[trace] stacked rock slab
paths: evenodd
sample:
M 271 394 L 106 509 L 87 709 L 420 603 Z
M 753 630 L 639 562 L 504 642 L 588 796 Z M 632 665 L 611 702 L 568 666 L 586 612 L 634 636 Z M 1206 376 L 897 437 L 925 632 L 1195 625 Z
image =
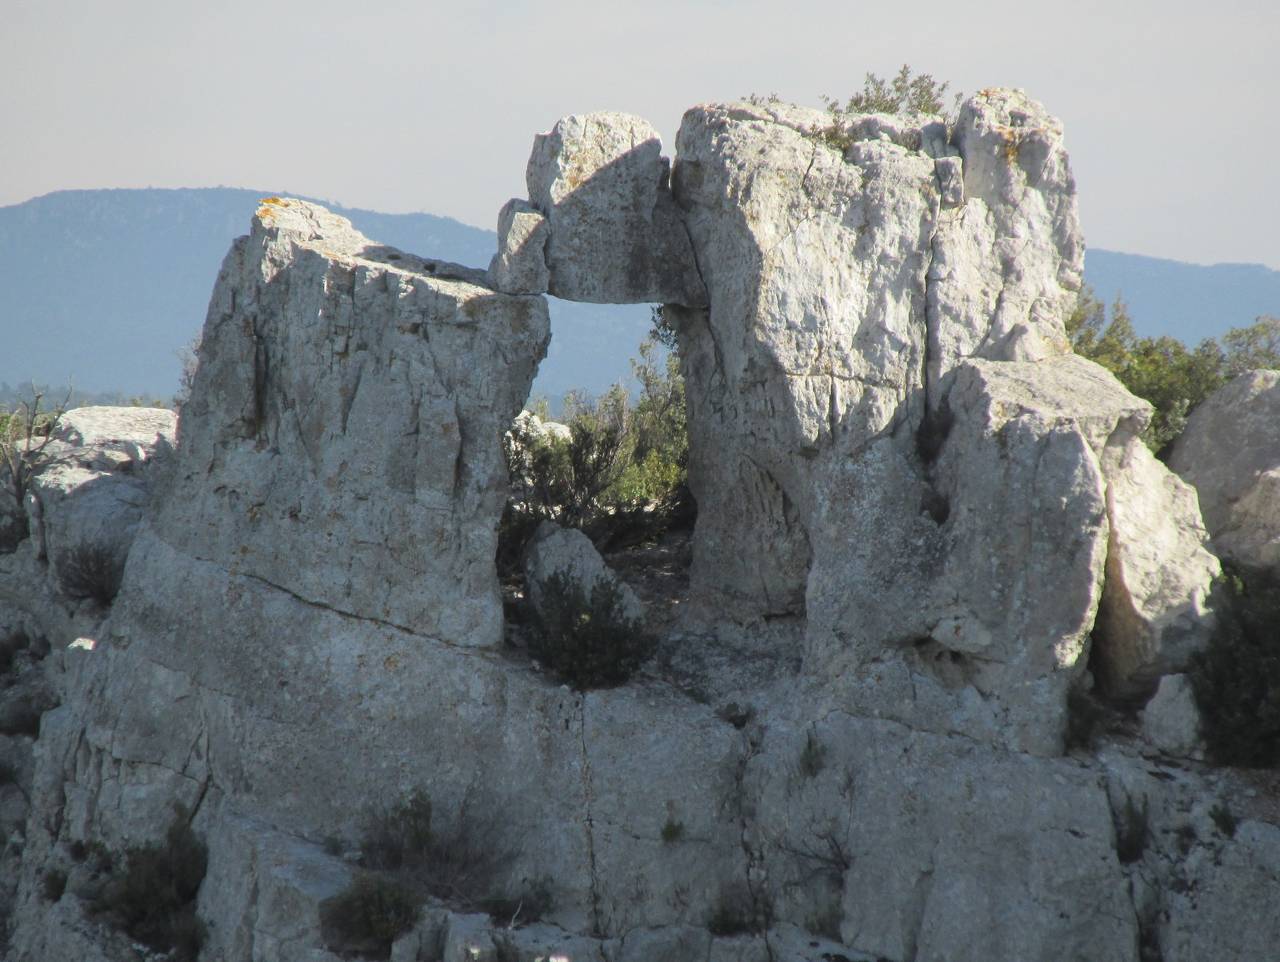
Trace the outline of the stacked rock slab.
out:
M 706 306 L 706 295 L 683 224 L 671 198 L 668 168 L 656 130 L 647 121 L 626 114 L 599 112 L 562 118 L 550 132 L 536 136 L 526 173 L 529 201 L 512 200 L 499 216 L 499 250 L 490 269 L 500 289 L 530 293 L 548 292 L 564 299 L 597 303 L 669 302 L 691 306 Z

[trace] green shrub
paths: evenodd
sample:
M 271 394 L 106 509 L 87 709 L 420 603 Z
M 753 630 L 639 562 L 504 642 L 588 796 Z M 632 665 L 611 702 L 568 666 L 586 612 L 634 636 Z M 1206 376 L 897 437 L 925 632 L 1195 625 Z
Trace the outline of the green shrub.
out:
M 0 638 L 0 675 L 7 673 L 12 667 L 14 659 L 17 653 L 27 648 L 31 642 L 25 632 L 18 631 Z
M 1145 797 L 1140 807 L 1130 797 L 1126 797 L 1123 806 L 1114 816 L 1117 856 L 1121 864 L 1130 864 L 1141 859 L 1147 847 L 1150 833 L 1148 817 L 1148 806 Z
M 563 572 L 555 572 L 542 584 L 540 604 L 535 610 L 529 648 L 531 654 L 573 688 L 580 690 L 615 687 L 628 681 L 653 652 L 656 641 L 644 631 L 639 622 L 625 614 L 620 585 L 606 578 L 598 580 L 588 596 L 580 584 Z
M 1261 316 L 1253 325 L 1233 329 L 1223 336 L 1222 344 L 1211 338 L 1204 340 L 1192 350 L 1173 337 L 1138 337 L 1123 301 L 1115 301 L 1108 321 L 1106 306 L 1086 287 L 1081 293 L 1077 307 L 1067 322 L 1066 330 L 1075 352 L 1107 368 L 1134 394 L 1153 404 L 1153 417 L 1142 438 L 1154 452 L 1163 453 L 1185 427 L 1187 417 L 1209 394 L 1243 371 L 1254 368 L 1280 367 L 1280 318 Z
M 553 908 L 548 876 L 527 880 L 513 891 L 502 885 L 502 878 L 514 856 L 502 847 L 499 827 L 472 815 L 466 806 L 442 826 L 437 825 L 429 795 L 418 789 L 401 804 L 373 813 L 361 838 L 361 864 L 370 874 L 395 884 L 421 902 L 428 896 L 474 911 L 487 912 L 505 924 L 535 921 Z
M 207 868 L 207 849 L 188 824 L 185 813 L 179 809 L 162 842 L 130 848 L 125 853 L 123 869 L 115 872 L 89 907 L 137 941 L 158 952 L 173 952 L 172 958 L 178 962 L 194 962 L 203 939 L 203 926 L 195 914 L 195 900 Z
M 805 778 L 814 778 L 825 769 L 827 749 L 809 730 L 806 734 L 806 741 L 798 760 L 798 769 Z
M 1238 824 L 1238 819 L 1225 803 L 1218 803 L 1211 808 L 1209 814 L 1219 832 L 1227 838 L 1233 838 Z
M 323 901 L 319 908 L 322 937 L 329 949 L 337 953 L 362 955 L 371 958 L 388 959 L 395 939 L 412 929 L 417 920 L 421 900 L 406 884 L 383 875 L 361 872 L 341 893 Z
M 666 845 L 675 844 L 683 838 L 685 833 L 685 828 L 683 823 L 677 820 L 672 816 L 668 816 L 668 820 L 664 823 L 661 833 L 662 840 Z
M 1217 626 L 1206 650 L 1193 660 L 1190 677 L 1202 720 L 1202 729 L 1210 757 L 1219 764 L 1262 768 L 1280 765 L 1280 579 L 1266 575 L 1233 571 L 1225 565 L 1226 576 L 1220 581 L 1214 597 Z
M 949 86 L 949 82 L 938 82 L 929 74 L 914 75 L 909 65 L 903 64 L 896 76 L 888 80 L 868 71 L 865 76 L 862 90 L 853 94 L 842 107 L 834 98 L 823 98 L 833 111 L 852 114 L 883 113 L 895 114 L 908 113 L 941 114 L 945 109 L 944 100 Z M 961 97 L 958 93 L 954 99 L 957 105 Z
M 371 868 L 391 871 L 422 866 L 432 861 L 434 853 L 433 845 L 435 838 L 432 832 L 432 803 L 424 791 L 416 790 L 402 804 L 377 812 L 370 817 L 361 840 L 361 851 L 364 864 Z
M 690 520 L 687 480 L 688 443 L 684 386 L 675 354 L 661 355 L 661 345 L 675 336 L 655 309 L 654 330 L 640 348 L 640 359 L 632 361 L 633 372 L 642 389 L 634 405 L 620 384 L 595 400 L 574 392 L 565 397 L 563 417 L 569 429 L 569 438 L 544 435 L 523 419 L 516 422 L 503 440 L 513 495 L 499 525 L 498 570 L 509 573 L 517 567 L 529 538 L 542 519 L 589 531 L 598 543 L 608 541 L 616 530 L 644 528 L 640 540 L 651 540 L 672 525 Z

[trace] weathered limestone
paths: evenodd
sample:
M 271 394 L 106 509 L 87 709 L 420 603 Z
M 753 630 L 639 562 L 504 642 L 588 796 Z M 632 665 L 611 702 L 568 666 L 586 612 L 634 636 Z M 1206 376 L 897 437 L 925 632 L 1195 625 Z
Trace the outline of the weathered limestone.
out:
M 545 256 L 549 229 L 547 219 L 524 200 L 512 199 L 500 211 L 498 221 L 498 250 L 489 266 L 489 278 L 495 289 L 509 294 L 546 294 L 550 281 Z
M 1050 754 L 1060 749 L 1066 689 L 1084 668 L 1107 563 L 1108 680 L 1116 688 L 1179 668 L 1206 636 L 1204 598 L 1216 568 L 1186 489 L 1138 446 L 1148 409 L 1097 366 L 1070 355 L 1062 326 L 1078 292 L 1082 253 L 1071 178 L 1059 124 L 1019 92 L 985 91 L 967 102 L 951 136 L 932 118 L 852 118 L 836 136 L 822 133 L 831 117 L 781 105 L 702 106 L 685 114 L 673 182 L 710 296 L 710 312 L 669 310 L 680 334 L 691 431 L 690 483 L 699 505 L 694 582 L 743 615 L 804 614 L 808 621 L 805 671 L 834 681 L 837 703 Z
M 948 146 L 946 128 L 934 118 L 852 119 L 845 132 L 851 143 L 842 151 L 819 134 L 830 115 L 783 106 L 711 105 L 689 110 L 681 129 L 673 182 L 711 298 L 710 314 L 692 314 L 679 323 L 687 379 L 701 387 L 690 394 L 692 485 L 701 511 L 695 575 L 701 583 L 771 612 L 801 608 L 812 484 L 818 460 L 858 451 L 876 436 L 893 433 L 908 447 L 927 409 L 943 403 L 938 381 L 963 357 L 974 355 L 1000 360 L 1038 359 L 1068 350 L 1061 326 L 1078 290 L 1081 255 L 1073 191 L 1057 122 L 1020 94 L 995 90 L 969 100 Z M 964 170 L 963 192 L 956 185 L 957 166 Z
M 1241 375 L 1206 399 L 1190 416 L 1185 430 L 1175 443 L 1169 464 L 1183 479 L 1195 487 L 1206 526 L 1213 537 L 1214 548 L 1224 557 L 1247 568 L 1280 571 L 1280 370 L 1254 370 Z
M 505 499 L 506 471 L 499 440 L 523 402 L 548 339 L 548 314 L 541 298 L 503 296 L 484 286 L 484 274 L 378 247 L 354 231 L 348 222 L 304 202 L 272 199 L 261 206 L 248 237 L 236 242 L 224 263 L 205 328 L 198 382 L 183 413 L 181 459 L 174 490 L 156 520 L 157 535 L 176 549 L 286 590 L 303 601 L 468 647 L 495 645 L 501 637 L 501 610 L 492 562 L 496 522 Z
M 931 399 L 937 404 L 936 384 L 960 359 L 971 356 L 1006 361 L 1038 360 L 1067 352 L 1062 323 L 1074 307 L 1083 267 L 1084 248 L 1076 210 L 1075 187 L 1059 121 L 1019 90 L 989 89 L 969 99 L 962 107 L 950 141 L 963 166 L 963 203 L 941 217 L 932 243 L 927 300 Z
M 697 307 L 705 305 L 706 295 L 686 234 L 670 196 L 668 163 L 661 155 L 661 142 L 655 129 L 643 119 L 625 114 L 601 112 L 563 117 L 550 132 L 536 136 L 527 171 L 529 202 L 546 217 L 549 230 L 545 256 L 550 275 L 548 292 L 564 299 L 601 303 L 668 302 Z M 511 245 L 509 234 L 503 238 L 503 252 Z

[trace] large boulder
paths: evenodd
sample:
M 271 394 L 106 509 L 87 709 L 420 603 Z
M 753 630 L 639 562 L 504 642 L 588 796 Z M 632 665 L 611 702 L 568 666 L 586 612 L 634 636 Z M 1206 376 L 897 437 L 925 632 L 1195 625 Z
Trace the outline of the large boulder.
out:
M 1168 464 L 1186 481 L 1193 485 L 1216 550 L 1221 556 L 1249 569 L 1280 570 L 1280 370 L 1253 370 L 1240 375 L 1206 399 L 1189 417 L 1186 428 L 1174 445 Z
M 577 529 L 561 527 L 552 522 L 542 522 L 528 545 L 525 567 L 527 597 L 535 611 L 541 614 L 549 580 L 558 577 L 564 579 L 567 585 L 581 591 L 585 600 L 590 601 L 597 589 L 603 585 L 613 588 L 618 592 L 619 614 L 629 621 L 643 621 L 644 608 L 633 590 L 619 579 L 606 563 L 585 533 Z
M 562 118 L 550 132 L 536 136 L 527 171 L 529 203 L 546 218 L 549 230 L 544 246 L 550 293 L 564 299 L 600 303 L 671 302 L 691 306 L 705 306 L 706 294 L 684 229 L 670 194 L 668 162 L 661 156 L 661 142 L 654 127 L 640 118 L 620 113 L 598 112 Z M 514 260 L 531 235 L 518 221 L 500 237 L 499 264 Z

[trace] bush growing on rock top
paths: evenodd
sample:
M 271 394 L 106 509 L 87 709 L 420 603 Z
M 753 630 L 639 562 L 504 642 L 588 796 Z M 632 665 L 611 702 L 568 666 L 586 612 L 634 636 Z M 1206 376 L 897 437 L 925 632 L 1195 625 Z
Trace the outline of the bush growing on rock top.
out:
M 832 113 L 862 114 L 871 113 L 901 114 L 906 113 L 940 114 L 945 110 L 944 101 L 950 82 L 939 82 L 927 73 L 915 74 L 909 64 L 904 64 L 892 79 L 882 78 L 871 72 L 866 73 L 862 89 L 852 95 L 842 106 L 837 99 L 829 97 L 822 98 Z M 953 100 L 957 106 L 962 95 L 956 94 Z
M 553 572 L 541 586 L 541 600 L 534 618 L 529 650 L 532 655 L 574 689 L 581 690 L 615 687 L 626 683 L 654 651 L 655 642 L 638 621 L 626 614 L 620 585 L 602 577 L 587 592 L 579 582 L 563 572 Z

